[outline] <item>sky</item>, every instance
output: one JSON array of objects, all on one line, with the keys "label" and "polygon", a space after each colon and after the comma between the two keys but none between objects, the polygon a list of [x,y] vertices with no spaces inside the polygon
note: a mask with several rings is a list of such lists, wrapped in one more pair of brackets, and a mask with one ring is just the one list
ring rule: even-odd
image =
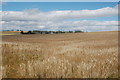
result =
[{"label": "sky", "polygon": [[2,30],[9,30],[13,29],[26,30],[79,30],[91,32],[102,31],[114,31],[118,29],[118,9],[117,7],[118,3],[116,2],[5,2],[2,6],[2,11],[0,11],[0,14],[2,14],[2,22],[1,20],[2,26]]},{"label": "sky", "polygon": [[2,0],[5,2],[119,2],[119,0]]}]

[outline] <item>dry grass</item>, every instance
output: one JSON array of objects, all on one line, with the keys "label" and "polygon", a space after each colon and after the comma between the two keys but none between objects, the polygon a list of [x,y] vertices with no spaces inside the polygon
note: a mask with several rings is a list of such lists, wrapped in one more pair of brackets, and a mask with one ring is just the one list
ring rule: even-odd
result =
[{"label": "dry grass", "polygon": [[102,33],[98,32],[100,33],[74,33],[66,34],[40,35],[32,34],[34,35],[19,35],[3,36],[2,51],[3,59],[2,57],[3,63],[3,77],[6,78],[103,78],[114,77],[118,77],[118,32],[106,32]]},{"label": "dry grass", "polygon": [[0,36],[3,35],[19,35],[20,33],[20,31],[0,31]]}]

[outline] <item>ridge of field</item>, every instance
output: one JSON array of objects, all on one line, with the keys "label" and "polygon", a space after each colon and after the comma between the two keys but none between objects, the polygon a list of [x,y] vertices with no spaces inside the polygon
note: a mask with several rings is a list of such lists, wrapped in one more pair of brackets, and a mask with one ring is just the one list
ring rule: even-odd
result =
[{"label": "ridge of field", "polygon": [[[0,35],[20,35],[20,33],[21,31],[0,31]],[[103,33],[104,32],[106,33],[106,32],[117,32],[117,31],[100,31],[100,32],[85,32],[85,33],[101,33],[101,32]],[[24,32],[28,32],[28,31],[24,31]],[[119,32],[119,31],[118,32]],[[65,34],[65,33],[64,33]]]},{"label": "ridge of field", "polygon": [[116,31],[109,31],[111,32],[107,32],[89,33],[90,32],[84,33],[75,33],[57,34],[53,34],[41,35],[37,34],[31,35],[3,35],[2,38],[2,54],[3,58],[2,59],[3,63],[2,68],[3,66],[3,78],[117,78],[118,76],[118,32]]}]

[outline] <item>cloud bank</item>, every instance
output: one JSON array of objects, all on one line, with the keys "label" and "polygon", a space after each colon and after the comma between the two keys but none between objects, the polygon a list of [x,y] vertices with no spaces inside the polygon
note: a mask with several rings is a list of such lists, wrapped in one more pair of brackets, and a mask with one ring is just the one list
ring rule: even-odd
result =
[{"label": "cloud bank", "polygon": [[[107,7],[95,10],[71,10],[57,11],[43,12],[36,8],[37,9],[30,9],[22,11],[1,11],[0,13],[2,16],[2,20],[1,22],[3,26],[3,29],[14,29],[31,30],[39,29],[42,30],[78,30],[91,31],[95,31],[112,30],[117,30],[118,21],[91,21],[86,19],[104,17],[108,17],[117,16],[118,14],[118,10],[117,6],[115,7]],[[81,19],[83,20],[80,20]]]}]

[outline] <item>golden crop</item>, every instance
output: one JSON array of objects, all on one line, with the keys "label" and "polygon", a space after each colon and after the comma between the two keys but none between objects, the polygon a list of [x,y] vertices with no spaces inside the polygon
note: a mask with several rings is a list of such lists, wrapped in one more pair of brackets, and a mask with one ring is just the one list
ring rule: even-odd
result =
[{"label": "golden crop", "polygon": [[2,38],[2,68],[3,78],[99,78],[118,77],[118,32],[95,32],[91,33],[76,33],[56,34],[50,34],[42,35],[38,34],[28,35],[9,35],[7,36],[3,35]]}]

